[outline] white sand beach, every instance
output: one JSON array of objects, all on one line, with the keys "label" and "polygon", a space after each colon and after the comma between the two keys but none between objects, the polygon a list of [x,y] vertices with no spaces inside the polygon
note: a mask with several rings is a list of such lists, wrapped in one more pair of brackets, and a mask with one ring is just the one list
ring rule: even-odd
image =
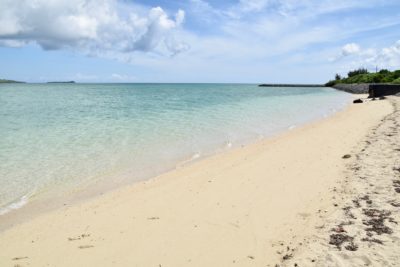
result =
[{"label": "white sand beach", "polygon": [[[393,251],[399,247],[399,225],[386,222],[394,232],[391,236],[374,234],[369,238],[380,238],[384,244],[358,241],[364,227],[361,208],[354,208],[353,198],[362,196],[367,192],[372,202],[371,206],[365,206],[364,200],[360,200],[360,207],[390,210],[394,220],[398,219],[399,207],[387,203],[399,203],[400,195],[395,193],[392,185],[395,173],[392,164],[399,163],[390,147],[398,146],[398,124],[382,126],[394,110],[394,98],[352,105],[328,118],[253,144],[210,157],[144,182],[134,184],[74,205],[66,204],[63,208],[42,214],[30,220],[12,227],[0,233],[0,266],[232,266],[317,266],[391,266],[395,266],[399,256]],[[329,244],[332,227],[348,220],[342,209],[348,205],[352,206],[351,210],[357,218],[352,225],[342,227],[349,235],[354,236],[358,250],[352,251]],[[388,142],[380,139],[387,132],[382,127],[395,131]],[[360,148],[365,144],[367,136],[375,139],[361,152]],[[350,166],[357,166],[360,172],[355,177]],[[343,158],[347,153],[352,157]]]},{"label": "white sand beach", "polygon": [[400,224],[400,137],[399,133],[400,117],[400,97],[392,97],[388,100],[393,106],[393,113],[389,114],[370,130],[367,136],[351,150],[351,157],[348,162],[342,179],[334,190],[332,198],[336,207],[333,212],[323,217],[323,223],[316,229],[309,242],[302,246],[292,259],[283,266],[327,266],[400,266]]}]

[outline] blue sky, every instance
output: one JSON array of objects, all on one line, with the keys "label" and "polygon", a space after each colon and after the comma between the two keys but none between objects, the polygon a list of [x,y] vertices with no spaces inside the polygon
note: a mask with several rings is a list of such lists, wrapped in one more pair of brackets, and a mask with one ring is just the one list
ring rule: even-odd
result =
[{"label": "blue sky", "polygon": [[0,77],[33,82],[42,82],[58,80],[73,80],[81,82],[232,82],[255,83],[267,82],[276,83],[322,83],[333,77],[335,73],[345,74],[349,70],[357,67],[400,69],[400,0],[258,0],[224,1],[186,0],[139,1],[121,0],[0,0]]}]

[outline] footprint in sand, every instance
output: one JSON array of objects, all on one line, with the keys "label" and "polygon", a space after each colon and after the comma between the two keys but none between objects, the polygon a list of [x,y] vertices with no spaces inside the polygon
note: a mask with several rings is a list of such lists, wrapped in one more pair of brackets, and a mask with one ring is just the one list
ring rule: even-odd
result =
[{"label": "footprint in sand", "polygon": [[70,237],[69,236],[68,241],[75,241],[80,240],[87,237],[90,237],[90,234],[82,234],[82,235],[75,237]]},{"label": "footprint in sand", "polygon": [[25,256],[23,257],[16,257],[11,259],[14,261],[20,260],[24,259],[28,259],[30,257]]},{"label": "footprint in sand", "polygon": [[92,245],[82,245],[77,248],[82,249],[92,248],[95,246]]},{"label": "footprint in sand", "polygon": [[309,218],[308,217],[312,214],[308,213],[298,213],[298,217],[299,216],[303,219]]}]

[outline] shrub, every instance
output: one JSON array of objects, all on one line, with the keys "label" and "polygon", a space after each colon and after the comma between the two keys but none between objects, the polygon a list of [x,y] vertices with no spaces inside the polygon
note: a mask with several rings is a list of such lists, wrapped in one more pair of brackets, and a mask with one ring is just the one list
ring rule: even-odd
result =
[{"label": "shrub", "polygon": [[372,80],[373,83],[382,83],[384,80],[384,75],[383,75],[379,73],[375,73],[377,74],[373,75]]},{"label": "shrub", "polygon": [[390,71],[386,69],[383,69],[378,72],[381,74],[386,74],[390,73]]},{"label": "shrub", "polygon": [[325,86],[332,86],[339,83],[350,84],[355,83],[353,84],[368,83],[393,83],[400,84],[400,70],[396,70],[392,72],[386,69],[382,69],[377,73],[368,73],[368,69],[361,68],[357,70],[350,71],[347,78],[343,78],[338,74],[335,75],[335,79],[328,82]]}]

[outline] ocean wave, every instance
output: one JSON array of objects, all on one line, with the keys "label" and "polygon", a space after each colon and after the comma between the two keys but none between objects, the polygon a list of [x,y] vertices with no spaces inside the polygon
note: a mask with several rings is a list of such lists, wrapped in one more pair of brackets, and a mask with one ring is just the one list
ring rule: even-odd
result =
[{"label": "ocean wave", "polygon": [[29,202],[29,197],[28,195],[24,195],[18,200],[7,205],[7,206],[0,208],[0,216],[1,216],[12,211],[20,208],[25,205]]}]

